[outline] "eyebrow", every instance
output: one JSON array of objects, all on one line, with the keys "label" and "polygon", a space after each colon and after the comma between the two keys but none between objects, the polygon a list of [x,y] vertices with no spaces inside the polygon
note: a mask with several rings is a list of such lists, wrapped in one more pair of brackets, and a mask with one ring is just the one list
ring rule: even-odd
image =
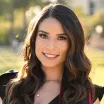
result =
[{"label": "eyebrow", "polygon": [[[41,30],[37,31],[40,32],[50,35],[49,34],[49,33],[45,31]],[[66,33],[61,33],[63,34],[56,34],[59,35],[63,35],[67,36]]]}]

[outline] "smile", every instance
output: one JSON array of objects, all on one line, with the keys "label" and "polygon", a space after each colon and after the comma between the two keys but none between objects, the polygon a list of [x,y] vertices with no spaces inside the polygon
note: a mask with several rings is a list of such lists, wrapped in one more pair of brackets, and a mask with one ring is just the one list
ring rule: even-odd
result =
[{"label": "smile", "polygon": [[54,59],[58,57],[60,55],[56,55],[52,54],[43,53],[44,56],[49,59]]}]

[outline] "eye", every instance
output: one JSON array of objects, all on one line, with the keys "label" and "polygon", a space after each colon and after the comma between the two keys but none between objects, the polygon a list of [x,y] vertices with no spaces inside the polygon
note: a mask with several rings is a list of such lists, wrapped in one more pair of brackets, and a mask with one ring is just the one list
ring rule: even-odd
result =
[{"label": "eye", "polygon": [[60,40],[66,40],[68,38],[64,36],[61,36],[57,38]]},{"label": "eye", "polygon": [[44,39],[47,39],[49,37],[45,34],[39,34],[40,37]]}]

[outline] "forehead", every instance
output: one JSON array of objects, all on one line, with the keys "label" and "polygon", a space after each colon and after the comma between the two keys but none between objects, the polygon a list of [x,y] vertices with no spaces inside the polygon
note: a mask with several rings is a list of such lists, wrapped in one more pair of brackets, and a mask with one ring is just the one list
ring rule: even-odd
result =
[{"label": "forehead", "polygon": [[38,28],[38,32],[40,30],[46,31],[46,32],[55,34],[64,33],[64,30],[61,23],[56,19],[51,17],[44,19],[40,24]]}]

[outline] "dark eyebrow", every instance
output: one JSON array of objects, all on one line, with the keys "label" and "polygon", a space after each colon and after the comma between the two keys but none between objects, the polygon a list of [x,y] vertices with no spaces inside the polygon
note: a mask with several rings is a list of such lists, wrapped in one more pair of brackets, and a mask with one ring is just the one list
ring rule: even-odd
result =
[{"label": "dark eyebrow", "polygon": [[56,34],[58,35],[61,36],[59,35],[67,36],[67,34],[65,33],[61,33],[63,34]]},{"label": "dark eyebrow", "polygon": [[[49,33],[42,30],[37,31],[39,32],[43,32],[41,33],[49,34]],[[67,34],[65,33],[61,33],[63,34],[56,34],[59,35],[63,35],[67,36]]]},{"label": "dark eyebrow", "polygon": [[42,30],[37,31],[39,32],[43,32],[41,33],[49,34],[49,33]]}]

